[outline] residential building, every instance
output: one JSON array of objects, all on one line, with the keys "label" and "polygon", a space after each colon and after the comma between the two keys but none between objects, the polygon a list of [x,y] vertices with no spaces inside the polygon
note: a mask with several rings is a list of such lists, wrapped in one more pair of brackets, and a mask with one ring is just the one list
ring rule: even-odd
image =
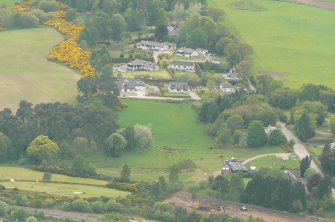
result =
[{"label": "residential building", "polygon": [[197,47],[196,52],[198,52],[198,54],[202,56],[205,56],[209,55],[209,51],[206,49],[198,48]]},{"label": "residential building", "polygon": [[264,129],[267,135],[268,135],[273,131],[277,129],[278,128],[270,125],[268,127],[264,127]]},{"label": "residential building", "polygon": [[120,78],[116,80],[116,84],[120,92],[129,92],[134,91],[141,92],[145,92],[146,87],[145,84],[145,83],[138,79],[126,78]]},{"label": "residential building", "polygon": [[172,92],[189,92],[190,90],[190,85],[189,87],[188,82],[170,82],[168,88],[169,91]]},{"label": "residential building", "polygon": [[195,50],[190,48],[182,47],[177,50],[177,55],[183,56],[189,58],[195,58],[199,56],[199,53]]},{"label": "residential building", "polygon": [[170,61],[170,65],[167,67],[172,70],[182,71],[195,72],[195,64],[194,62],[186,61],[180,61],[176,60],[178,61]]},{"label": "residential building", "polygon": [[176,49],[176,44],[167,42],[160,43],[160,42],[142,41],[137,43],[136,42],[136,47],[143,50],[150,51],[157,51],[166,52],[164,51],[170,50],[172,51]]},{"label": "residential building", "polygon": [[234,173],[239,172],[244,173],[248,173],[249,171],[247,167],[241,163],[239,162],[229,162],[228,165],[230,169],[231,172]]},{"label": "residential building", "polygon": [[158,66],[155,64],[151,62],[143,60],[137,59],[133,61],[128,63],[127,66],[127,70],[130,71],[138,71],[136,70],[143,71],[154,71],[158,70]]},{"label": "residential building", "polygon": [[330,148],[331,150],[335,150],[335,142],[331,142],[333,143],[330,143]]},{"label": "residential building", "polygon": [[236,88],[231,84],[228,82],[223,82],[225,83],[221,83],[220,86],[220,90],[225,93],[234,93],[236,92]]}]

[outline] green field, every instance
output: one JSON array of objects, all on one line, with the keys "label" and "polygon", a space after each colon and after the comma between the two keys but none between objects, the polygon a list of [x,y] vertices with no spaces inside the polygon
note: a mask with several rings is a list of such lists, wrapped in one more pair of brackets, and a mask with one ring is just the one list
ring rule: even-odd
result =
[{"label": "green field", "polygon": [[125,100],[130,106],[120,112],[118,121],[122,127],[137,124],[137,123],[151,126],[154,134],[154,141],[151,148],[143,151],[135,151],[122,153],[120,158],[112,158],[100,155],[94,157],[90,157],[90,161],[96,165],[99,173],[114,176],[118,176],[122,165],[126,163],[132,168],[132,173],[131,178],[135,180],[142,180],[151,181],[156,179],[161,175],[166,175],[166,168],[174,163],[187,159],[191,159],[197,164],[199,169],[195,172],[182,174],[182,178],[189,181],[195,181],[206,178],[205,173],[209,175],[223,166],[223,159],[227,157],[247,158],[252,156],[267,153],[283,152],[280,148],[268,147],[257,149],[247,149],[243,148],[237,149],[232,148],[208,150],[209,146],[215,145],[215,141],[206,134],[205,127],[197,121],[196,113],[190,104],[178,104],[154,101],[132,100]]},{"label": "green field", "polygon": [[288,169],[299,169],[299,161],[297,160],[284,160],[280,159],[275,156],[266,156],[264,157],[259,158],[255,160],[254,160],[247,165],[252,166],[254,166],[258,168],[269,168],[277,170],[279,170],[283,168]]},{"label": "green field", "polygon": [[76,93],[76,83],[80,76],[72,70],[61,65],[51,62],[46,59],[53,46],[64,39],[56,30],[49,28],[38,28],[34,29],[28,29],[0,32],[0,110],[6,107],[16,109],[20,100],[28,100],[35,104],[42,102],[75,102]]},{"label": "green field", "polygon": [[329,10],[325,10],[313,7],[281,1],[259,0],[209,0],[209,4],[216,7],[220,7],[226,12],[225,22],[229,29],[244,41],[252,46],[255,52],[254,60],[255,62],[255,71],[258,73],[269,73],[278,78],[284,80],[285,84],[294,88],[298,88],[305,83],[314,83],[327,85],[333,87],[335,86],[334,75],[335,65],[334,61],[335,55],[335,44],[331,44],[335,41],[335,13]]},{"label": "green field", "polygon": [[1,3],[1,4],[5,4],[6,6],[10,6],[15,5],[13,4],[21,1],[19,0],[2,0]]},{"label": "green field", "polygon": [[[128,192],[119,191],[114,189],[105,188],[101,187],[109,182],[105,181],[91,179],[74,177],[73,177],[56,174],[52,174],[52,183],[34,182],[32,181],[41,181],[43,177],[43,173],[36,171],[23,168],[15,167],[0,167],[0,175],[1,185],[18,188],[24,190],[34,191],[41,192],[45,192],[51,194],[66,196],[75,196],[74,192],[86,192],[80,195],[82,197],[95,197],[106,196],[114,198],[119,197],[123,197],[129,194]],[[9,182],[8,179],[13,179],[17,182]],[[76,183],[74,184],[67,184],[69,183]],[[23,180],[29,180],[27,181],[21,181]]]}]

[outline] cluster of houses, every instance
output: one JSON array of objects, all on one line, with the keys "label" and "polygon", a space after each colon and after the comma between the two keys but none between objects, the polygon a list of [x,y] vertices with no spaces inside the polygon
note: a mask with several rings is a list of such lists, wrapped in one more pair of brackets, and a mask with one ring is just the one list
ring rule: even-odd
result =
[{"label": "cluster of houses", "polygon": [[[196,58],[200,56],[210,56],[210,55],[207,49],[202,49],[200,48],[194,49],[183,47],[177,49],[177,45],[173,43],[167,42],[139,41],[141,42],[136,43],[135,47],[141,50],[153,52],[154,57],[161,53],[175,53],[180,56],[183,56],[187,58]],[[149,71],[151,72],[156,71],[160,68],[158,66],[156,63],[139,59],[135,59],[134,61],[129,62],[125,65],[117,66],[114,67],[114,71],[119,72]],[[126,79],[120,78],[117,83],[121,93],[130,92],[137,92],[141,94],[145,95],[146,88],[144,83],[140,80],[136,79]],[[168,66],[169,69],[174,71],[191,72],[196,72],[196,64],[194,61],[176,60],[171,60]],[[192,91],[191,87],[189,86],[187,82],[170,82],[167,89],[171,92],[188,92]],[[227,81],[220,84],[218,90],[223,93],[235,93],[237,90],[237,88]],[[236,71],[234,67],[229,74],[230,79],[235,73]]]}]

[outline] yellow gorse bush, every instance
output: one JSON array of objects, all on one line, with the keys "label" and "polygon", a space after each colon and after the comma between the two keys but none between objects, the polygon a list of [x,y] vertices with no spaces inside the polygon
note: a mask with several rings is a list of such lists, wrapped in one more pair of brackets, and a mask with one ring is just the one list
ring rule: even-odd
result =
[{"label": "yellow gorse bush", "polygon": [[15,5],[11,8],[12,12],[18,12],[16,13],[26,12],[31,10],[32,1],[30,0],[24,0],[23,3]]},{"label": "yellow gorse bush", "polygon": [[71,68],[75,69],[79,69],[82,74],[86,77],[95,77],[95,70],[92,66],[90,61],[91,51],[82,49],[79,45],[79,40],[81,31],[85,28],[83,24],[76,24],[65,20],[66,11],[68,10],[68,6],[62,3],[59,3],[59,9],[56,13],[56,19],[48,20],[46,24],[55,28],[59,31],[67,36],[67,39],[54,47],[48,57],[48,59],[55,61],[59,61],[68,64]]}]

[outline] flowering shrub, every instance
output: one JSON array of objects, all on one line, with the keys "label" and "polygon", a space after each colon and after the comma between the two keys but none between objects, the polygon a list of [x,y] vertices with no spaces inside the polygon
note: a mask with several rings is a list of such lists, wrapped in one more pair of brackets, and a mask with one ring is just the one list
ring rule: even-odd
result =
[{"label": "flowering shrub", "polygon": [[66,12],[68,8],[65,4],[59,2],[59,9],[56,13],[57,18],[47,21],[46,24],[55,28],[59,31],[67,36],[67,39],[54,47],[48,57],[49,60],[57,61],[62,62],[68,64],[71,68],[75,69],[79,69],[82,74],[86,77],[95,77],[95,70],[92,66],[90,61],[91,51],[82,49],[78,44],[80,36],[81,31],[84,29],[84,25],[75,23],[69,22],[64,19]]},{"label": "flowering shrub", "polygon": [[30,0],[24,0],[24,2],[20,4],[17,4],[15,5],[11,8],[12,12],[16,12],[19,13],[26,12],[31,10],[32,1]]}]

